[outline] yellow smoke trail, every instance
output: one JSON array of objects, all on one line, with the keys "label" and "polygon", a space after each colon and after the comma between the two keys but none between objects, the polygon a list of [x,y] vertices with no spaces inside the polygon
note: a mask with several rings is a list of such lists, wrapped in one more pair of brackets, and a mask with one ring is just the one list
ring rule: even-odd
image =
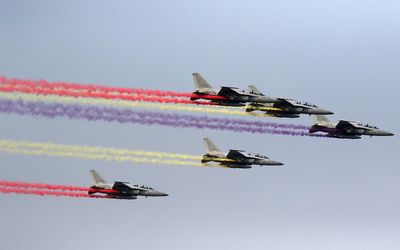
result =
[{"label": "yellow smoke trail", "polygon": [[[95,160],[100,160],[137,163],[151,163],[156,164],[179,165],[204,166],[219,167],[224,167],[224,166],[204,164],[199,162],[202,158],[202,156],[178,154],[173,154],[162,152],[139,151],[111,148],[103,148],[87,146],[54,144],[52,143],[39,143],[23,141],[0,140],[0,151],[15,154],[56,156],[76,158]],[[232,162],[234,160],[223,158],[219,158],[220,161]],[[181,160],[174,160],[176,159],[183,159]],[[190,160],[197,160],[195,161],[188,161]]]},{"label": "yellow smoke trail", "polygon": [[204,165],[198,162],[174,160],[169,160],[146,158],[137,158],[129,156],[115,156],[103,154],[93,154],[81,152],[67,151],[50,151],[43,149],[26,149],[15,147],[11,147],[1,146],[0,150],[7,153],[16,154],[32,155],[37,156],[37,155],[56,156],[75,158],[94,160],[119,161],[118,162],[144,163],[162,164],[173,165],[183,165],[200,166]]},{"label": "yellow smoke trail", "polygon": [[162,158],[182,159],[187,160],[201,160],[202,156],[183,154],[179,154],[163,152],[157,152],[138,150],[132,150],[112,148],[104,148],[91,146],[71,145],[66,145],[50,143],[43,143],[22,141],[0,140],[0,147],[15,147],[31,149],[36,149],[50,151],[58,151],[77,152],[81,152],[89,154],[105,154],[121,156],[149,157]]},{"label": "yellow smoke trail", "polygon": [[[233,110],[236,108],[208,107],[203,106],[201,107],[189,105],[169,104],[162,104],[146,102],[131,101],[119,100],[113,100],[97,98],[88,98],[78,97],[80,98],[73,97],[50,95],[38,95],[34,94],[14,93],[6,93],[0,92],[0,98],[5,98],[14,100],[18,99],[22,99],[30,101],[39,101],[56,102],[68,104],[74,103],[92,105],[99,105],[119,107],[130,108],[145,108],[162,110],[173,111],[203,112],[208,113],[224,114],[246,116],[271,117],[267,114],[253,113],[248,113],[244,111],[244,107],[236,107],[237,110]],[[269,110],[279,110],[271,107],[263,107],[262,109],[266,111]]]},{"label": "yellow smoke trail", "polygon": [[0,140],[0,147],[5,148],[21,148],[29,150],[42,150],[50,152],[53,151],[71,152],[75,152],[87,154],[98,154],[115,156],[124,157],[141,157],[166,158],[187,160],[191,160],[200,161],[202,158],[202,156],[183,154],[179,154],[163,152],[157,152],[138,150],[132,150],[112,148],[106,148],[90,146],[72,145],[66,145],[50,143],[20,141],[4,140]]}]

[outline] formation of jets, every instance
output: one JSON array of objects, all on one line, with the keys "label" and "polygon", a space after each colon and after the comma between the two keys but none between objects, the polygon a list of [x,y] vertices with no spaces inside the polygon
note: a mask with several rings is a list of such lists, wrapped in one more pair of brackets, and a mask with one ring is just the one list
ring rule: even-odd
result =
[{"label": "formation of jets", "polygon": [[[250,85],[246,91],[235,87],[222,87],[217,91],[198,73],[193,73],[193,78],[195,89],[190,99],[193,101],[200,99],[207,100],[214,105],[233,107],[243,107],[247,113],[257,111],[262,112],[270,116],[289,118],[298,118],[302,114],[314,115],[314,124],[309,128],[309,133],[314,133],[319,132],[326,133],[326,137],[349,139],[360,139],[362,135],[371,136],[392,136],[392,133],[382,130],[375,126],[354,121],[346,120],[340,120],[335,123],[331,122],[325,115],[330,115],[334,113],[310,103],[298,101],[290,98],[273,97],[269,97],[260,92],[254,85]],[[208,138],[203,139],[206,151],[200,162],[207,165],[213,163],[223,167],[232,168],[248,169],[255,165],[264,166],[279,166],[284,164],[257,153],[248,153],[243,150],[231,149],[226,153],[220,151],[216,145]],[[95,183],[90,187],[89,194],[101,193],[108,197],[118,199],[137,199],[138,196],[168,196],[168,194],[158,191],[146,186],[117,181],[112,184],[107,183],[95,170],[91,170],[91,175]]]},{"label": "formation of jets", "polygon": [[241,90],[235,87],[222,87],[218,92],[198,73],[192,73],[195,90],[192,94],[191,100],[203,99],[208,100],[214,104],[224,106],[240,106],[245,107],[246,112],[260,111],[270,116],[284,118],[298,118],[302,114],[314,115],[316,121],[309,131],[310,133],[321,132],[326,133],[326,137],[353,139],[359,139],[362,135],[373,136],[391,136],[394,134],[380,129],[375,126],[354,121],[341,120],[335,124],[329,121],[324,115],[329,115],[334,114],[333,112],[310,103],[304,102],[289,98],[273,97],[269,97],[260,92],[254,85],[248,86],[248,90]]}]

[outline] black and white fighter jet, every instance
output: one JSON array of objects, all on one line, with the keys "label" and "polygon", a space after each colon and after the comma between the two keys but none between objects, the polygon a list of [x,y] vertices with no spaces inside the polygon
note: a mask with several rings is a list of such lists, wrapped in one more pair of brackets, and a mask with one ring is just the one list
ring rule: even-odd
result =
[{"label": "black and white fighter jet", "polygon": [[382,130],[375,126],[368,124],[364,124],[360,122],[354,121],[345,120],[341,120],[336,123],[331,122],[326,116],[320,115],[315,115],[315,121],[314,125],[310,128],[309,132],[312,133],[319,132],[323,132],[327,133],[327,137],[341,138],[346,139],[360,139],[362,135],[373,136],[392,136],[395,134]]},{"label": "black and white fighter jet", "polygon": [[250,168],[254,165],[261,165],[259,166],[267,165],[274,166],[283,165],[283,163],[273,160],[267,157],[260,154],[255,154],[247,153],[242,150],[237,150],[231,149],[228,153],[224,153],[220,151],[214,143],[208,138],[203,138],[206,150],[206,154],[203,155],[201,162],[203,163],[214,162],[218,163],[223,166],[231,168]]},{"label": "black and white fighter jet", "polygon": [[328,110],[323,109],[313,104],[305,102],[301,102],[293,99],[287,98],[276,98],[276,102],[267,104],[259,103],[253,103],[246,106],[246,112],[258,111],[262,111],[271,116],[277,117],[292,118],[296,118],[300,117],[300,114],[307,114],[312,115],[310,114],[329,115],[334,113]]},{"label": "black and white fighter jet", "polygon": [[168,194],[161,192],[157,191],[150,187],[142,185],[134,185],[127,182],[123,182],[117,181],[112,184],[107,183],[95,170],[91,170],[91,175],[94,181],[94,183],[90,188],[88,192],[89,195],[97,193],[102,193],[111,198],[120,199],[137,199],[137,196],[146,196],[144,197],[153,196],[168,196]]},{"label": "black and white fighter jet", "polygon": [[247,102],[254,103],[268,103],[275,102],[276,99],[263,95],[255,86],[251,85],[248,90],[242,90],[238,88],[234,87],[222,87],[218,92],[198,73],[193,73],[193,79],[196,91],[192,93],[191,100],[203,99],[208,100],[217,105],[226,106],[245,106]]}]

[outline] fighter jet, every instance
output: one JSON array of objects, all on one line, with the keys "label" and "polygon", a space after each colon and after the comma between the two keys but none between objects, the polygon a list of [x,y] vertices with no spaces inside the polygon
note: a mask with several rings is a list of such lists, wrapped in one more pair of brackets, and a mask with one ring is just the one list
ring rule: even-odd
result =
[{"label": "fighter jet", "polygon": [[144,197],[153,196],[168,196],[168,194],[157,191],[150,187],[145,186],[141,185],[133,185],[127,182],[123,182],[117,181],[112,184],[107,183],[95,170],[90,170],[94,183],[90,188],[88,192],[89,195],[96,193],[102,193],[111,198],[120,199],[137,199],[137,196],[146,196]]},{"label": "fighter jet", "polygon": [[395,134],[382,130],[375,126],[355,121],[341,120],[336,123],[330,122],[326,116],[320,115],[315,115],[315,121],[314,125],[310,128],[309,132],[312,133],[319,132],[319,131],[327,133],[327,137],[341,138],[344,139],[360,139],[362,135],[377,136],[392,136]]},{"label": "fighter jet", "polygon": [[251,112],[256,110],[265,112],[268,115],[276,117],[292,118],[296,118],[300,117],[300,114],[310,114],[328,115],[333,114],[333,112],[317,107],[316,105],[305,102],[301,102],[293,99],[285,98],[276,98],[276,102],[268,104],[257,103],[253,103],[246,106],[246,112]]},{"label": "fighter jet", "polygon": [[193,73],[193,79],[196,91],[192,93],[190,100],[204,99],[209,100],[213,103],[218,105],[227,106],[245,106],[246,102],[268,103],[275,102],[276,99],[263,95],[255,86],[251,85],[249,86],[248,90],[242,90],[235,87],[222,87],[218,92],[198,73]]},{"label": "fighter jet", "polygon": [[203,157],[201,161],[203,163],[212,162],[216,162],[223,166],[231,168],[250,168],[254,165],[261,165],[259,166],[268,165],[283,165],[283,163],[270,159],[267,157],[259,154],[255,154],[247,153],[242,150],[235,150],[231,149],[228,153],[224,153],[220,151],[214,143],[208,138],[203,139],[206,149],[206,153]]}]

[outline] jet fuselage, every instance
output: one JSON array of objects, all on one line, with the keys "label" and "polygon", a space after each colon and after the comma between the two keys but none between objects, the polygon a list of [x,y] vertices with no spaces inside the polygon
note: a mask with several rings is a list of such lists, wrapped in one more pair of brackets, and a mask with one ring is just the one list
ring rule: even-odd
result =
[{"label": "jet fuselage", "polygon": [[213,162],[217,162],[223,165],[225,165],[232,168],[251,168],[251,165],[258,165],[262,166],[265,165],[274,166],[283,165],[283,163],[271,159],[265,158],[252,157],[240,158],[233,158],[216,156],[208,154],[205,154],[201,162],[204,163],[212,161]]},{"label": "jet fuselage", "polygon": [[333,137],[341,138],[358,139],[362,137],[359,137],[363,135],[372,136],[391,136],[394,134],[389,132],[379,129],[375,127],[364,127],[354,128],[342,129],[334,127],[327,126],[323,126],[315,124],[311,127],[309,131],[310,133],[321,132],[328,133],[328,135],[326,136]]},{"label": "jet fuselage", "polygon": [[258,110],[258,111],[262,111],[269,115],[277,117],[292,118],[296,118],[300,117],[300,114],[306,114],[313,115],[311,114],[327,115],[334,114],[331,111],[320,108],[315,105],[307,103],[304,103],[291,99],[278,98],[275,103],[267,104],[260,104],[256,103],[248,105],[245,112],[250,112]]},{"label": "jet fuselage", "polygon": [[[126,185],[126,184],[131,186],[133,188],[127,187],[123,187],[122,185],[118,185],[117,181],[113,186],[112,188],[107,188],[95,186],[90,186],[91,190],[89,190],[88,194],[101,193],[106,194],[111,197],[115,198],[128,199],[136,199],[136,196],[168,196],[168,194],[155,190],[149,187],[135,185],[131,185],[127,183],[123,183]],[[115,186],[117,185],[118,187]]]},{"label": "jet fuselage", "polygon": [[245,106],[247,102],[254,103],[271,103],[274,99],[266,96],[248,95],[213,95],[206,93],[193,92],[193,96],[189,99],[194,100],[201,99],[208,100],[217,105],[226,106]]}]

